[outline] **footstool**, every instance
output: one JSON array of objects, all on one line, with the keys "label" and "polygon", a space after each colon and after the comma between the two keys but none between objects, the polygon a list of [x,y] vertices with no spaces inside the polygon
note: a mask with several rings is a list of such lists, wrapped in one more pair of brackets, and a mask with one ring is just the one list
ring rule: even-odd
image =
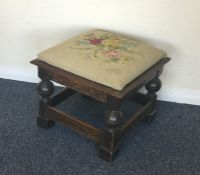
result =
[{"label": "footstool", "polygon": [[[157,97],[156,93],[161,87],[161,82],[159,78],[162,72],[164,65],[171,59],[167,57],[165,52],[141,42],[109,31],[96,29],[83,33],[44,51],[39,54],[37,59],[30,62],[38,67],[38,76],[42,79],[38,86],[38,92],[41,97],[39,104],[39,115],[37,118],[37,126],[47,129],[54,125],[55,121],[61,122],[68,127],[96,141],[98,148],[99,156],[103,159],[110,162],[115,158],[118,152],[121,138],[137,121],[141,120],[151,121],[155,115],[155,104]],[[69,97],[76,93],[86,96],[107,104],[107,108],[104,115],[105,127],[99,128],[58,109],[56,106]],[[120,108],[122,102],[127,99],[132,100],[142,106],[131,116],[124,121],[123,114]],[[67,87],[57,94],[53,95],[54,91],[54,86],[51,81],[59,83]],[[141,93],[137,91],[144,86],[148,93]]]}]

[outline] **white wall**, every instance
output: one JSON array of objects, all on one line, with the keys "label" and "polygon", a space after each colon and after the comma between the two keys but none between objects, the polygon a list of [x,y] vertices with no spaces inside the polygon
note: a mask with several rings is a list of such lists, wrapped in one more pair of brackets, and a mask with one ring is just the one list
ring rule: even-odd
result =
[{"label": "white wall", "polygon": [[183,103],[200,104],[200,48],[199,44],[200,40],[200,0],[0,0],[0,78],[6,78],[33,82],[37,82],[36,68],[28,62],[36,57],[37,53],[66,39],[81,32],[85,31],[91,28],[100,28],[112,30],[120,33],[124,33],[141,39],[158,47],[167,51],[169,56],[173,58],[171,62],[167,65],[162,77],[163,83],[163,88],[160,93],[160,99],[179,102]]}]

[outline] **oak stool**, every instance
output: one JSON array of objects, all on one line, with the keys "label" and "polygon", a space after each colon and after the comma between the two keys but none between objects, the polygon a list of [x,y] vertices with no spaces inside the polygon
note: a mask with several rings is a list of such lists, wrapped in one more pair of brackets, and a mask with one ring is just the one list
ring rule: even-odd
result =
[{"label": "oak stool", "polygon": [[[41,97],[39,104],[39,115],[37,118],[37,126],[47,129],[53,126],[54,122],[58,121],[70,128],[95,140],[98,146],[99,156],[103,159],[110,162],[115,158],[118,152],[120,141],[123,136],[135,122],[141,119],[151,121],[155,115],[155,104],[157,97],[156,93],[161,87],[161,82],[159,78],[162,72],[164,65],[171,59],[167,57],[165,52],[144,43],[109,31],[96,29],[83,33],[38,54],[38,58],[30,62],[38,67],[38,76],[42,79],[38,86],[38,92]],[[60,110],[55,106],[74,94],[79,93],[86,96],[107,104],[107,108],[104,115],[105,126],[103,129],[97,127]],[[123,114],[120,108],[121,104],[126,99],[130,99],[142,106],[131,116],[124,121]],[[59,83],[67,87],[57,94],[53,95],[54,91],[54,86],[51,81]],[[147,93],[141,93],[137,91],[145,85]]]}]

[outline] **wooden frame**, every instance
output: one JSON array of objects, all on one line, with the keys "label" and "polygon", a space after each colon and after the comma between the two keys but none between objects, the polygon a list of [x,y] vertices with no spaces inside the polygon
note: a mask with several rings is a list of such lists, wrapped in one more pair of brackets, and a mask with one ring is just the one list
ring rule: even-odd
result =
[{"label": "wooden frame", "polygon": [[[151,121],[155,115],[155,111],[154,106],[157,98],[156,93],[161,87],[161,82],[159,78],[164,66],[171,58],[163,58],[161,60],[146,71],[140,76],[128,84],[122,91],[118,91],[109,87],[105,86],[68,72],[55,67],[37,59],[30,62],[38,67],[38,75],[42,81],[38,85],[38,92],[42,97],[39,103],[39,115],[37,119],[38,126],[47,129],[53,125],[55,121],[58,121],[69,127],[75,131],[80,133],[96,141],[99,146],[99,156],[105,160],[111,162],[116,156],[119,149],[120,139],[131,127],[134,124],[140,119],[144,119],[147,121]],[[97,100],[108,104],[108,108],[105,112],[105,120],[106,126],[104,129],[100,129],[86,122],[72,116],[57,109],[56,106],[65,99],[75,94],[76,93],[80,93],[93,98]],[[120,109],[121,102],[127,97],[143,106],[130,117],[126,122],[122,122],[123,115]],[[67,87],[62,91],[53,96],[54,90],[53,84],[50,80],[57,82]],[[148,92],[147,94],[143,94],[136,92],[143,86],[145,86]]]}]

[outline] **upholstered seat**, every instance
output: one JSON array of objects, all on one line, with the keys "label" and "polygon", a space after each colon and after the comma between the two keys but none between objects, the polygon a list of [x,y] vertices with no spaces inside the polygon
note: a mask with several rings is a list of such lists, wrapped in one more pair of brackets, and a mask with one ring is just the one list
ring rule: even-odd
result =
[{"label": "upholstered seat", "polygon": [[110,87],[117,90],[121,90],[130,82],[136,78],[157,62],[162,58],[166,56],[165,52],[141,42],[113,33],[107,31],[95,29],[72,38],[54,47],[48,49],[44,51],[39,54],[39,59],[47,63],[56,67],[67,71],[85,78]]}]

